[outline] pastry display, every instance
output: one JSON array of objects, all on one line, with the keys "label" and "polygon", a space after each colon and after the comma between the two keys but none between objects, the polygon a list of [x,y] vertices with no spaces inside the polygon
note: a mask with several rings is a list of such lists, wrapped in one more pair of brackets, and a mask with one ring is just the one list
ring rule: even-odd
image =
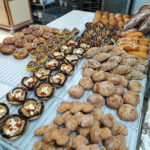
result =
[{"label": "pastry display", "polygon": [[12,45],[2,45],[0,49],[0,52],[5,55],[7,55],[11,54],[15,51],[16,47]]},{"label": "pastry display", "polygon": [[51,98],[54,94],[55,92],[55,88],[51,85],[48,83],[40,83],[36,89],[35,90],[35,95],[41,100],[47,100]]},{"label": "pastry display", "polygon": [[18,111],[19,114],[22,118],[30,120],[34,120],[39,118],[43,112],[44,110],[44,104],[43,102],[37,103],[38,102],[34,99],[27,99],[22,106]]},{"label": "pastry display", "polygon": [[36,61],[41,64],[44,63],[45,63],[48,58],[46,55],[41,54],[36,57]]},{"label": "pastry display", "polygon": [[28,71],[32,71],[36,70],[39,66],[40,64],[38,62],[34,61],[30,61],[27,65],[26,68]]},{"label": "pastry display", "polygon": [[13,89],[12,92],[7,94],[6,97],[9,103],[10,103],[14,105],[20,105],[20,104],[24,103],[24,102],[28,97],[29,96],[28,91],[27,91],[24,89],[20,87],[17,87]]},{"label": "pastry display", "polygon": [[42,68],[40,68],[36,71],[34,71],[33,75],[39,80],[44,81],[42,80],[47,80],[49,75],[50,75],[51,71],[41,67]]},{"label": "pastry display", "polygon": [[21,32],[18,32],[14,33],[13,37],[16,39],[24,38],[25,36],[25,34]]},{"label": "pastry display", "polygon": [[28,124],[29,124],[27,120],[23,119],[18,115],[14,114],[15,115],[9,115],[5,121],[2,127],[1,132],[1,136],[9,140],[15,140],[22,136],[26,131],[28,128]]},{"label": "pastry display", "polygon": [[27,49],[25,48],[19,48],[15,50],[14,49],[13,56],[17,59],[23,59],[29,56],[27,55],[29,54]]},{"label": "pastry display", "polygon": [[77,55],[67,55],[64,60],[65,62],[69,64],[76,65],[78,63],[78,59],[79,60]]},{"label": "pastry display", "polygon": [[26,35],[29,34],[33,33],[32,32],[32,29],[28,28],[24,28],[21,32]]},{"label": "pastry display", "polygon": [[31,90],[35,89],[38,85],[39,83],[38,79],[34,76],[33,75],[30,77],[24,77],[21,82],[21,86],[25,89],[27,90]]},{"label": "pastry display", "polygon": [[48,69],[53,70],[59,69],[58,68],[60,64],[60,62],[58,60],[54,59],[50,59],[49,61],[45,63],[45,67]]},{"label": "pastry display", "polygon": [[60,73],[56,73],[55,75],[51,75],[49,78],[49,80],[50,84],[56,87],[57,88],[58,88],[64,85],[67,79],[68,78],[64,75],[66,74]]},{"label": "pastry display", "polygon": [[9,114],[9,110],[8,106],[4,103],[0,103],[0,123],[3,123],[8,116]]},{"label": "pastry display", "polygon": [[41,37],[43,33],[43,31],[38,29],[34,30],[33,29],[32,34],[35,35],[37,37]]},{"label": "pastry display", "polygon": [[33,43],[36,43],[37,45],[42,44],[46,41],[45,40],[43,37],[36,37],[33,41]]},{"label": "pastry display", "polygon": [[62,63],[60,66],[59,70],[66,75],[70,76],[71,75],[74,73],[74,66],[70,64]]}]

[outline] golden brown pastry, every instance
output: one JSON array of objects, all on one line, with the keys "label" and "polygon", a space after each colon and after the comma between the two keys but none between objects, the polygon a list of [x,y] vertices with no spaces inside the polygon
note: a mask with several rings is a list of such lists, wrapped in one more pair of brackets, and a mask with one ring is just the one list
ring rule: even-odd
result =
[{"label": "golden brown pastry", "polygon": [[23,48],[27,42],[27,40],[25,39],[19,39],[15,41],[15,46],[21,48]]},{"label": "golden brown pastry", "polygon": [[37,44],[35,43],[29,42],[24,44],[24,48],[28,50],[30,52],[32,50],[37,48]]},{"label": "golden brown pastry", "polygon": [[36,37],[33,41],[33,43],[36,43],[37,45],[42,44],[46,41],[45,40],[43,37]]},{"label": "golden brown pastry", "polygon": [[15,46],[11,45],[2,45],[1,49],[0,47],[0,52],[5,55],[10,55],[8,54],[14,53],[12,52],[16,49]]},{"label": "golden brown pastry", "polygon": [[34,30],[33,29],[32,34],[38,37],[42,36],[43,32],[44,31],[40,30],[36,29],[38,30]]},{"label": "golden brown pastry", "polygon": [[29,54],[27,49],[23,48],[19,48],[17,49],[13,52],[13,56],[17,59],[23,59],[29,56],[27,55]]},{"label": "golden brown pastry", "polygon": [[4,39],[3,42],[4,45],[14,45],[15,43],[15,38],[11,37],[8,37]]},{"label": "golden brown pastry", "polygon": [[32,33],[32,29],[28,28],[24,28],[21,32],[24,34],[31,34]]},{"label": "golden brown pastry", "polygon": [[24,38],[25,35],[21,32],[17,32],[12,36],[16,39]]},{"label": "golden brown pastry", "polygon": [[37,37],[32,34],[28,34],[27,36],[26,34],[24,38],[29,42],[31,42],[36,38],[34,37]]},{"label": "golden brown pastry", "polygon": [[48,32],[44,32],[42,36],[46,39],[49,39],[54,37],[54,35],[52,33]]}]

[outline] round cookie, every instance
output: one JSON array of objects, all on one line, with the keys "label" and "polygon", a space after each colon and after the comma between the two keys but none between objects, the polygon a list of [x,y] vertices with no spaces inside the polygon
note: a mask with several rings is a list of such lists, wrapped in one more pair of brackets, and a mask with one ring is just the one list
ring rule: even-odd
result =
[{"label": "round cookie", "polygon": [[83,87],[85,90],[89,90],[92,89],[92,88],[94,84],[90,77],[82,77],[79,81],[79,85]]},{"label": "round cookie", "polygon": [[131,80],[128,85],[128,89],[131,91],[138,92],[138,93],[142,91],[143,87],[141,83],[139,81],[135,80]]},{"label": "round cookie", "polygon": [[97,82],[105,80],[105,74],[103,70],[99,71],[94,71],[92,75],[92,80],[95,82]]},{"label": "round cookie", "polygon": [[23,59],[27,57],[28,55],[28,50],[24,48],[18,48],[20,49],[16,49],[13,53],[14,57],[17,59]]},{"label": "round cookie", "polygon": [[94,69],[90,68],[85,68],[83,71],[83,77],[91,77],[94,72]]},{"label": "round cookie", "polygon": [[120,85],[116,85],[115,88],[115,94],[120,95],[122,96],[124,93],[124,87]]}]

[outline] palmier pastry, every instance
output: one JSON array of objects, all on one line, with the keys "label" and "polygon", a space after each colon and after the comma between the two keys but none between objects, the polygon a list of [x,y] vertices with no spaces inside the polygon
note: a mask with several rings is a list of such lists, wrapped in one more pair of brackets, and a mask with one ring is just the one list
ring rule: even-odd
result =
[{"label": "palmier pastry", "polygon": [[0,103],[0,123],[1,123],[6,119],[9,114],[9,110],[8,106],[4,103]]},{"label": "palmier pastry", "polygon": [[51,84],[57,88],[63,86],[65,83],[67,79],[67,77],[62,73],[58,73],[54,75],[49,77],[49,80],[50,84]]},{"label": "palmier pastry", "polygon": [[44,38],[46,39],[50,39],[55,36],[51,33],[49,32],[44,32],[43,35]]},{"label": "palmier pastry", "polygon": [[72,52],[72,48],[69,47],[65,45],[62,45],[60,49],[60,51],[64,53],[65,54],[71,54]]},{"label": "palmier pastry", "polygon": [[47,69],[54,70],[58,69],[60,62],[59,61],[55,59],[53,59],[49,60],[49,61],[45,63],[45,66]]},{"label": "palmier pastry", "polygon": [[15,114],[13,115],[9,115],[5,121],[2,127],[1,132],[2,137],[7,139],[10,140],[15,140],[22,136],[26,131],[28,128],[28,124],[29,124],[27,120],[21,118],[19,115]]},{"label": "palmier pastry", "polygon": [[25,35],[25,39],[29,42],[31,42],[36,38],[34,37],[37,37],[32,34],[27,34],[29,35]]},{"label": "palmier pastry", "polygon": [[43,112],[44,110],[44,103],[42,102],[36,103],[38,102],[34,99],[27,99],[20,109],[18,111],[19,114],[22,118],[30,120],[34,120],[39,118]]},{"label": "palmier pastry", "polygon": [[40,52],[35,49],[30,52],[30,56],[33,58],[37,58],[37,56],[41,54]]},{"label": "palmier pastry", "polygon": [[3,44],[8,45],[13,45],[15,43],[15,39],[12,37],[8,37],[3,40]]},{"label": "palmier pastry", "polygon": [[81,48],[76,48],[73,50],[73,54],[75,54],[79,57],[77,58],[82,58],[84,55],[85,51]]},{"label": "palmier pastry", "polygon": [[25,39],[19,39],[15,41],[15,46],[20,47],[18,48],[23,48],[27,42],[27,40]]},{"label": "palmier pastry", "polygon": [[5,55],[9,55],[9,54],[13,53],[14,49],[15,51],[15,46],[11,45],[3,45],[0,49],[1,53]]},{"label": "palmier pastry", "polygon": [[60,33],[60,30],[56,28],[50,28],[50,32],[54,34],[56,34]]},{"label": "palmier pastry", "polygon": [[60,66],[60,71],[66,75],[70,75],[69,76],[73,74],[74,70],[74,66],[70,64],[68,64],[62,63]]},{"label": "palmier pastry", "polygon": [[42,83],[36,88],[35,93],[35,95],[41,100],[47,100],[51,98],[54,94],[55,92],[55,88],[51,85],[48,83]]},{"label": "palmier pastry", "polygon": [[81,43],[80,46],[80,47],[86,51],[90,48],[90,45],[89,45],[85,43]]},{"label": "palmier pastry", "polygon": [[40,80],[47,80],[49,75],[50,75],[51,71],[49,70],[44,69],[46,68],[39,68],[38,70],[33,73],[35,77],[36,77]]},{"label": "palmier pastry", "polygon": [[36,37],[33,41],[33,43],[36,43],[37,45],[42,44],[46,41],[45,40],[43,37]]},{"label": "palmier pastry", "polygon": [[13,52],[13,56],[17,59],[23,59],[29,56],[27,55],[29,54],[27,49],[23,48],[19,48],[17,49]]},{"label": "palmier pastry", "polygon": [[78,59],[77,55],[67,55],[64,60],[65,62],[70,64],[71,62],[72,65],[76,65],[78,63]]},{"label": "palmier pastry", "polygon": [[23,33],[19,32],[16,33],[12,36],[16,39],[21,39],[19,38],[23,39],[25,35]]},{"label": "palmier pastry", "polygon": [[21,32],[24,34],[31,34],[32,33],[32,29],[28,28],[24,28]]},{"label": "palmier pastry", "polygon": [[41,64],[46,62],[46,61],[48,57],[45,55],[41,54],[37,56],[36,61]]},{"label": "palmier pastry", "polygon": [[38,62],[34,61],[31,61],[27,64],[26,69],[29,71],[33,71],[37,69],[40,65]]},{"label": "palmier pastry", "polygon": [[36,49],[37,45],[36,43],[29,42],[24,44],[24,48],[28,50],[29,51],[33,50],[31,49]]},{"label": "palmier pastry", "polygon": [[21,85],[24,89],[29,90],[33,90],[34,88],[38,86],[39,82],[37,78],[38,77],[36,77],[32,75],[31,77],[24,77],[21,82]]},{"label": "palmier pastry", "polygon": [[70,47],[74,47],[72,48],[77,47],[78,43],[76,41],[72,40],[71,39],[68,43],[69,48]]},{"label": "palmier pastry", "polygon": [[62,33],[66,35],[70,33],[71,31],[70,30],[65,28],[65,29],[62,30]]},{"label": "palmier pastry", "polygon": [[40,26],[38,25],[31,24],[29,27],[29,29],[35,30],[39,29]]},{"label": "palmier pastry", "polygon": [[38,37],[42,36],[43,32],[42,30],[37,30],[39,29],[32,31],[32,34]]},{"label": "palmier pastry", "polygon": [[9,92],[6,96],[7,99],[9,103],[13,104],[14,105],[19,105],[23,103],[24,103],[24,102],[28,97],[29,96],[28,92],[24,89],[20,87],[16,87],[18,88],[14,88],[10,94]]},{"label": "palmier pastry", "polygon": [[59,52],[55,51],[56,52],[53,52],[51,57],[57,60],[63,60],[65,55],[64,54],[63,52]]}]

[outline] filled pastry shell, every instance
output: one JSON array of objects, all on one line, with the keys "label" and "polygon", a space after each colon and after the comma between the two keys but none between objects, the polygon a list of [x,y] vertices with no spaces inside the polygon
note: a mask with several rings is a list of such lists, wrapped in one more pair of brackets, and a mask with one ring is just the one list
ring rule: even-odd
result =
[{"label": "filled pastry shell", "polygon": [[9,110],[8,106],[4,103],[0,103],[0,123],[4,122],[4,121],[7,117],[9,114]]},{"label": "filled pastry shell", "polygon": [[31,61],[27,64],[26,69],[29,71],[33,71],[37,69],[40,65],[40,63],[35,61]]},{"label": "filled pastry shell", "polygon": [[65,54],[71,54],[72,52],[72,48],[65,45],[62,45],[60,49],[60,51],[64,53]]},{"label": "filled pastry shell", "polygon": [[49,99],[54,95],[55,91],[55,86],[54,88],[51,84],[47,83],[43,83],[39,84],[39,85],[35,90],[35,95],[41,100],[48,100]]},{"label": "filled pastry shell", "polygon": [[59,52],[55,51],[56,52],[53,52],[51,57],[57,60],[63,60],[65,56],[63,52]]},{"label": "filled pastry shell", "polygon": [[70,40],[68,43],[69,48],[70,47],[74,47],[73,48],[77,47],[78,44],[79,43],[73,40]]},{"label": "filled pastry shell", "polygon": [[45,67],[48,69],[53,70],[59,69],[58,68],[60,64],[60,62],[59,61],[55,59],[53,59],[49,60],[49,61],[45,63]]},{"label": "filled pastry shell", "polygon": [[34,99],[29,99],[27,100],[26,100],[24,104],[22,106],[18,111],[19,114],[22,118],[30,120],[34,120],[39,118],[43,112],[44,110],[44,103],[42,102],[36,103],[38,102]]},{"label": "filled pastry shell", "polygon": [[14,88],[10,94],[9,92],[6,96],[7,99],[9,103],[13,104],[14,105],[19,105],[23,103],[24,103],[24,102],[28,97],[29,96],[28,92],[24,89],[20,87],[16,87],[18,88]]},{"label": "filled pastry shell", "polygon": [[76,65],[78,63],[78,59],[79,60],[77,55],[67,55],[64,60],[66,63],[70,64],[71,62],[72,65]]},{"label": "filled pastry shell", "polygon": [[48,57],[45,55],[41,54],[37,56],[36,61],[41,64],[46,62],[46,61]]},{"label": "filled pastry shell", "polygon": [[70,64],[69,64],[64,63],[60,65],[60,69],[59,70],[66,75],[70,75],[69,76],[73,74],[74,70],[74,66]]},{"label": "filled pastry shell", "polygon": [[75,54],[79,57],[77,58],[82,58],[84,55],[85,51],[81,48],[76,48],[73,50],[73,54]]}]

